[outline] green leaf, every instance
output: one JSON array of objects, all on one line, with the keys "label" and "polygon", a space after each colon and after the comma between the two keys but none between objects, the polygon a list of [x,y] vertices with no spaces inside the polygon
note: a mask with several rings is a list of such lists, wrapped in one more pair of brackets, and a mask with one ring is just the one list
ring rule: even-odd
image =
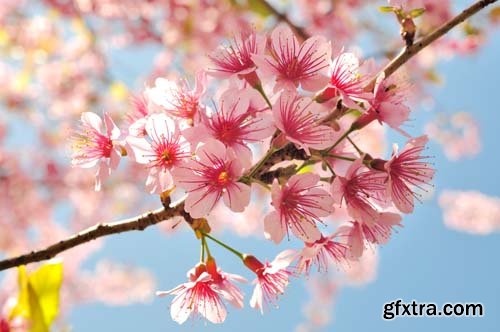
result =
[{"label": "green leaf", "polygon": [[419,8],[417,9],[413,9],[407,14],[411,17],[414,18],[416,18],[420,16],[425,12],[425,8]]},{"label": "green leaf", "polygon": [[395,8],[391,6],[379,6],[378,8],[380,12],[384,13],[395,12]]}]

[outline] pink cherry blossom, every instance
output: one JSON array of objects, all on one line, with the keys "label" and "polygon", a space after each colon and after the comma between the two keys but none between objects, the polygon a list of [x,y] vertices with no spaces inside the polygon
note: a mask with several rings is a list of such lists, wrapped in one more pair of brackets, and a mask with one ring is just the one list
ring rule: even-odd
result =
[{"label": "pink cherry blossom", "polygon": [[363,164],[363,157],[354,161],[347,171],[344,177],[337,175],[331,185],[331,192],[335,203],[339,204],[345,203],[349,214],[352,218],[372,224],[378,220],[380,214],[377,210],[375,203],[383,201],[385,186],[384,182],[386,177],[383,173],[367,169]]},{"label": "pink cherry blossom", "polygon": [[189,317],[199,315],[205,318],[212,323],[223,323],[226,317],[227,311],[223,300],[223,295],[214,283],[211,275],[207,273],[205,264],[199,264],[188,272],[187,276],[189,281],[170,290],[157,292],[158,296],[174,295],[170,309],[172,319],[180,324],[184,323]]},{"label": "pink cherry blossom", "polygon": [[258,86],[261,84],[255,72],[256,68],[257,68],[252,58],[253,55],[260,54],[264,52],[266,44],[266,39],[256,34],[254,30],[242,31],[238,37],[235,36],[230,44],[226,46],[222,46],[215,52],[209,56],[212,61],[216,66],[211,73],[217,76],[224,77],[235,75],[240,78],[246,79],[251,86]]},{"label": "pink cherry blossom", "polygon": [[242,212],[249,203],[250,197],[250,186],[237,181],[243,174],[244,170],[249,168],[246,160],[240,160],[231,148],[227,148],[220,142],[216,140],[207,140],[204,144],[199,147],[196,152],[196,158],[188,161],[174,169],[172,173],[178,185],[186,190],[188,194],[185,201],[185,210],[190,213],[193,218],[199,218],[205,216],[213,209],[215,205],[222,197],[225,204],[233,211],[238,212]]},{"label": "pink cherry blossom", "polygon": [[398,209],[404,213],[412,213],[414,206],[414,198],[419,196],[414,190],[414,188],[425,190],[424,186],[428,185],[432,179],[435,171],[429,163],[424,160],[430,157],[421,155],[425,148],[428,139],[426,135],[410,139],[399,154],[395,144],[391,159],[382,165],[388,175],[387,188],[387,192]]},{"label": "pink cherry blossom", "polygon": [[195,145],[199,142],[211,138],[218,140],[234,150],[236,154],[251,161],[251,151],[246,143],[255,143],[271,136],[275,131],[272,114],[261,112],[252,117],[248,112],[250,105],[249,96],[236,89],[230,89],[221,96],[220,109],[216,111],[210,116],[203,116],[200,124],[195,127],[186,129],[183,134],[189,140]]},{"label": "pink cherry blossom", "polygon": [[76,167],[87,168],[98,166],[95,181],[95,190],[99,191],[103,182],[110,174],[112,169],[116,169],[119,163],[121,155],[122,147],[116,141],[121,137],[121,131],[115,124],[107,112],[104,115],[104,125],[102,120],[97,114],[90,112],[84,112],[81,116],[81,130],[73,135],[73,144],[72,165]]},{"label": "pink cherry blossom", "polygon": [[409,87],[408,83],[401,78],[397,79],[396,76],[391,76],[389,79],[385,80],[383,74],[377,77],[375,85],[373,98],[370,101],[370,109],[358,118],[354,125],[358,129],[363,127],[372,121],[377,120],[381,123],[385,123],[408,136],[409,135],[401,131],[400,127],[406,120],[407,122],[411,110],[405,104]]},{"label": "pink cherry blossom", "polygon": [[310,148],[319,150],[324,149],[332,145],[335,141],[336,134],[333,129],[325,125],[318,125],[319,115],[317,109],[320,107],[309,98],[305,97],[300,97],[294,93],[288,92],[283,92],[273,106],[272,110],[275,121],[275,124],[287,140],[295,144],[298,148],[303,149],[310,155]]},{"label": "pink cherry blossom", "polygon": [[335,233],[328,236],[321,236],[320,239],[312,243],[308,243],[306,242],[304,247],[298,256],[297,269],[299,273],[309,274],[310,270],[313,265],[317,265],[318,272],[324,272],[328,270],[328,266],[330,262],[339,263],[343,261],[346,257],[346,254],[348,246],[333,239],[338,235]]},{"label": "pink cherry blossom", "polygon": [[339,238],[343,238],[345,243],[347,244],[347,257],[353,260],[355,260],[362,256],[365,248],[367,244],[386,244],[393,232],[393,227],[400,226],[401,228],[401,216],[395,213],[387,212],[382,212],[379,217],[376,223],[367,223],[360,221],[353,221],[339,227],[336,233]]},{"label": "pink cherry blossom", "polygon": [[178,83],[167,79],[161,78],[156,79],[154,87],[146,90],[146,95],[151,101],[153,103],[162,108],[168,113],[172,115],[186,120],[191,124],[199,119],[199,112],[205,108],[201,103],[200,100],[206,90],[206,75],[205,71],[201,70],[196,73],[195,89],[189,90],[188,83],[185,81]]},{"label": "pink cherry blossom", "polygon": [[276,258],[271,262],[267,262],[264,264],[257,260],[254,256],[244,255],[244,264],[255,273],[256,273],[257,277],[254,281],[255,287],[250,301],[250,305],[252,308],[260,310],[263,315],[266,306],[270,304],[276,304],[279,295],[283,294],[288,284],[291,273],[288,269],[290,263],[294,260],[295,252],[291,250],[285,250],[276,256]]},{"label": "pink cherry blossom", "polygon": [[294,90],[300,85],[304,90],[311,91],[316,91],[324,87],[327,81],[326,73],[331,55],[331,45],[322,37],[312,37],[300,44],[291,30],[287,25],[281,24],[273,30],[268,45],[270,55],[254,55],[253,59],[261,71],[266,75],[272,75],[276,77],[276,84],[274,90],[277,91],[283,88],[290,90]]},{"label": "pink cherry blossom", "polygon": [[149,139],[130,136],[127,141],[131,149],[136,162],[146,165],[149,169],[149,174],[146,183],[146,187],[149,192],[158,194],[170,189],[175,185],[170,171],[175,167],[180,165],[184,159],[190,157],[190,151],[188,142],[181,136],[178,126],[171,118],[164,114],[155,114],[148,117],[145,129]]},{"label": "pink cherry blossom", "polygon": [[243,308],[244,304],[243,302],[244,296],[240,289],[233,282],[244,283],[248,281],[239,275],[227,273],[221,270],[216,264],[214,259],[211,257],[208,258],[206,263],[207,271],[211,276],[213,281],[214,287],[223,295],[224,299],[228,302],[233,306],[237,308]]},{"label": "pink cherry blossom", "polygon": [[342,53],[333,59],[330,68],[330,80],[327,87],[315,98],[321,102],[329,100],[336,97],[342,99],[343,104],[351,108],[358,109],[361,107],[355,102],[365,102],[369,100],[372,95],[364,90],[367,83],[367,76],[361,75],[359,61],[357,57],[352,53]]},{"label": "pink cherry blossom", "polygon": [[327,191],[321,189],[318,183],[320,178],[318,174],[306,173],[303,174],[293,175],[281,188],[276,178],[272,185],[272,204],[275,210],[269,213],[264,220],[264,226],[266,238],[272,239],[277,244],[281,242],[285,235],[291,230],[295,236],[306,242],[311,243],[321,239],[321,234],[316,225],[317,222],[321,222],[321,217],[325,217],[329,215],[333,212],[333,200]]}]

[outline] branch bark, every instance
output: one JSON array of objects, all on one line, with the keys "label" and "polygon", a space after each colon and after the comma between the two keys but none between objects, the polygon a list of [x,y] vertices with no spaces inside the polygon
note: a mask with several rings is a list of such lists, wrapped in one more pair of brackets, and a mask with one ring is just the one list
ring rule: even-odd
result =
[{"label": "branch bark", "polygon": [[0,271],[14,267],[40,261],[47,260],[54,257],[58,254],[69,249],[104,236],[136,230],[141,231],[151,226],[176,216],[184,216],[184,201],[172,207],[163,208],[131,218],[111,223],[100,223],[78,233],[66,239],[60,241],[43,249],[35,251],[22,255],[0,261]]}]

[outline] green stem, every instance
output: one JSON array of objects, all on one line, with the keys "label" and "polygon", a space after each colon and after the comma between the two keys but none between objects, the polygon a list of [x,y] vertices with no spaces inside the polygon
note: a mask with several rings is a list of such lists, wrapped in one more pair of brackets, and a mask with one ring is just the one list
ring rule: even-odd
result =
[{"label": "green stem", "polygon": [[276,150],[275,148],[270,147],[269,149],[260,161],[252,168],[250,172],[247,176],[247,178],[252,179],[255,174],[262,166],[271,156]]},{"label": "green stem", "polygon": [[353,142],[351,138],[347,137],[347,139],[356,150],[357,151],[359,155],[363,155],[364,154],[362,150]]},{"label": "green stem", "polygon": [[237,256],[241,259],[243,259],[243,254],[240,252],[224,243],[208,234],[204,233],[202,234],[221,246],[228,250]]},{"label": "green stem", "polygon": [[357,159],[348,157],[332,154],[328,154],[327,156],[332,158],[344,160],[349,161],[354,161]]},{"label": "green stem", "polygon": [[317,162],[312,161],[308,160],[310,161],[305,161],[296,169],[296,173],[300,172],[303,168],[307,167],[307,166],[315,164]]},{"label": "green stem", "polygon": [[206,237],[202,236],[201,241],[201,249],[200,258],[200,262],[204,262],[205,258],[205,247],[206,241],[205,243],[205,238]]},{"label": "green stem", "polygon": [[208,245],[205,238],[205,236],[207,235],[203,234],[202,239],[203,245],[205,248],[207,254],[207,258],[212,258]]},{"label": "green stem", "polygon": [[336,142],[329,148],[323,151],[329,152],[333,149],[347,137],[354,129],[351,126],[342,136],[338,138]]},{"label": "green stem", "polygon": [[258,85],[254,87],[258,92],[259,92],[266,102],[269,108],[272,109],[272,105],[270,101],[264,91],[262,85]]}]

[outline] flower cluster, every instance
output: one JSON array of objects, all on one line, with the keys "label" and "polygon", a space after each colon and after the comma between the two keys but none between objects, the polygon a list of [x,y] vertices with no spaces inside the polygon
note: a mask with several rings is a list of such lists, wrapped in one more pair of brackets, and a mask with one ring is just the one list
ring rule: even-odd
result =
[{"label": "flower cluster", "polygon": [[[401,226],[401,214],[412,213],[415,203],[430,184],[434,171],[425,153],[427,136],[412,138],[400,128],[409,117],[410,109],[406,103],[411,87],[404,77],[378,75],[371,61],[363,61],[354,54],[335,47],[323,37],[313,37],[301,42],[287,25],[279,25],[267,36],[248,30],[209,55],[213,65],[197,72],[193,89],[188,82],[159,78],[134,103],[136,110],[127,116],[127,126],[119,129],[106,112],[103,120],[95,113],[83,113],[81,130],[75,134],[73,164],[78,167],[97,167],[95,189],[100,191],[106,178],[117,168],[120,158],[126,157],[143,168],[146,192],[163,196],[185,194],[184,208],[188,221],[201,241],[202,259],[188,274],[188,282],[159,295],[175,295],[171,308],[172,319],[182,324],[190,315],[199,315],[214,323],[222,323],[226,317],[226,302],[238,308],[243,307],[243,294],[233,282],[245,282],[244,278],[221,271],[210,252],[207,239],[231,251],[255,274],[255,288],[249,304],[262,312],[284,292],[291,278],[310,273],[313,268],[325,272],[332,263],[339,265],[360,259],[366,247],[386,243],[396,227]],[[263,187],[271,202],[263,219],[264,237],[276,243],[293,239],[303,242],[303,249],[283,251],[271,262],[263,263],[250,254],[243,254],[211,235],[209,226],[216,207],[223,205],[233,212],[245,214],[256,186]],[[386,159],[376,151],[366,150],[356,142],[370,126],[385,124],[403,134],[409,140],[400,152],[395,145],[392,155]],[[345,215],[345,223],[329,231],[332,215]]]}]

